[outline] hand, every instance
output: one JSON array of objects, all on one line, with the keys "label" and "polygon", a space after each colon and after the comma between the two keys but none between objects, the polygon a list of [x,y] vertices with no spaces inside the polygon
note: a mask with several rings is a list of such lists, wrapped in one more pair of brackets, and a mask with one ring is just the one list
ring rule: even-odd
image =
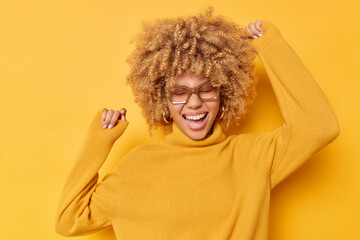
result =
[{"label": "hand", "polygon": [[126,110],[127,109],[123,108],[119,111],[113,111],[111,108],[110,110],[104,109],[103,114],[101,120],[102,125],[103,123],[103,128],[107,128],[109,129],[113,128],[119,119],[125,121],[126,121]]},{"label": "hand", "polygon": [[258,20],[254,23],[250,23],[245,29],[246,32],[249,36],[249,38],[257,38],[263,36],[264,32],[264,30],[260,27],[263,21],[264,20]]}]

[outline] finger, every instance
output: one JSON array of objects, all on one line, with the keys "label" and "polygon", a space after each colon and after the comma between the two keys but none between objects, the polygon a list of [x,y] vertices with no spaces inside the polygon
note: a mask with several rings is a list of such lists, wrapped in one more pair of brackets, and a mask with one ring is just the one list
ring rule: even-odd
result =
[{"label": "finger", "polygon": [[249,28],[251,32],[253,38],[259,38],[255,35],[259,32],[258,31],[255,27],[255,24],[254,23],[250,23],[249,26]]},{"label": "finger", "polygon": [[126,110],[127,109],[123,108],[120,110],[121,116],[121,120],[126,121]]},{"label": "finger", "polygon": [[247,28],[246,26],[245,31],[248,37],[253,37],[253,35],[248,26]]},{"label": "finger", "polygon": [[110,129],[114,126],[115,126],[119,118],[120,114],[120,113],[119,111],[115,111],[108,126],[109,130]]},{"label": "finger", "polygon": [[255,23],[255,27],[259,32],[260,30],[260,32],[263,36],[264,32],[264,31],[261,27],[261,25],[263,21],[261,20],[257,20]]},{"label": "finger", "polygon": [[103,128],[107,128],[107,127],[110,123],[111,120],[114,113],[114,111],[110,109],[109,111],[108,109],[107,115],[106,115],[104,124]]},{"label": "finger", "polygon": [[105,118],[107,113],[107,109],[105,108],[104,108],[101,120],[101,123],[104,123]]},{"label": "finger", "polygon": [[251,29],[254,34],[257,35],[261,33],[261,29],[260,31],[255,23],[252,23],[251,25]]}]

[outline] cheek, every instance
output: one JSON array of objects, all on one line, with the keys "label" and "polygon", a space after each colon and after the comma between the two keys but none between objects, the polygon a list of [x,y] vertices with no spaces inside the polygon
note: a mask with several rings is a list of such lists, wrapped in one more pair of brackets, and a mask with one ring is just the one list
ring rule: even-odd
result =
[{"label": "cheek", "polygon": [[218,114],[217,113],[219,110],[220,105],[220,101],[218,101],[211,103],[209,106],[209,107],[214,114]]},{"label": "cheek", "polygon": [[169,110],[171,115],[174,116],[176,116],[180,114],[182,109],[182,106],[180,105],[174,105],[168,101],[167,103],[168,107]]}]

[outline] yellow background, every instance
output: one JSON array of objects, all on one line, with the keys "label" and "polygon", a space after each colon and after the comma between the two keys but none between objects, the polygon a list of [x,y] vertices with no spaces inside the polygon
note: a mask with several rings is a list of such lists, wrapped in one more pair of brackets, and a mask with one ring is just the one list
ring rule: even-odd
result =
[{"label": "yellow background", "polygon": [[[0,99],[1,113],[0,136],[1,197],[0,212],[0,239],[67,239],[54,232],[55,214],[60,193],[91,119],[101,107],[116,109],[124,107],[128,110],[127,119],[130,123],[126,132],[116,143],[107,161],[101,170],[101,176],[112,169],[122,156],[134,146],[159,140],[162,136],[157,132],[154,138],[150,138],[139,108],[135,105],[129,86],[124,83],[129,69],[125,61],[133,46],[128,42],[140,29],[142,21],[171,16],[182,16],[198,13],[210,5],[214,6],[216,15],[225,15],[242,26],[260,19],[272,21],[308,68],[328,98],[340,122],[340,135],[335,141],[314,156],[289,178],[273,190],[271,200],[270,240],[360,239],[359,222],[360,199],[359,108],[359,57],[359,13],[360,5],[357,0],[328,1],[300,0],[247,1],[231,0],[214,1],[198,0],[173,1],[163,0],[144,1],[130,0],[76,1],[72,0],[54,1],[38,0],[28,1],[0,0]],[[235,132],[257,132],[274,130],[282,124],[282,118],[275,97],[260,61],[256,59],[256,72],[261,78],[258,88],[259,95],[248,117]],[[94,234],[73,239],[115,240],[112,230],[105,230]]]}]

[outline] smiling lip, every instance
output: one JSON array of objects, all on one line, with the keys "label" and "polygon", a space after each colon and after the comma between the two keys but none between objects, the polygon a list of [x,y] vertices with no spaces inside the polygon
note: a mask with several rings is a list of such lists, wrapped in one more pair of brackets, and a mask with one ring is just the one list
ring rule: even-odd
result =
[{"label": "smiling lip", "polygon": [[184,116],[194,116],[202,114],[207,114],[207,112],[206,111],[202,111],[200,112],[196,112],[192,113],[182,114]]},{"label": "smiling lip", "polygon": [[[208,115],[210,115],[206,112],[199,112],[195,113],[183,115],[184,120],[189,128],[193,130],[201,130],[205,125],[207,121]],[[206,114],[206,117],[203,119],[199,121],[194,121],[186,119],[185,116],[194,116],[199,115],[201,114]],[[191,121],[192,123],[189,122]]]}]

